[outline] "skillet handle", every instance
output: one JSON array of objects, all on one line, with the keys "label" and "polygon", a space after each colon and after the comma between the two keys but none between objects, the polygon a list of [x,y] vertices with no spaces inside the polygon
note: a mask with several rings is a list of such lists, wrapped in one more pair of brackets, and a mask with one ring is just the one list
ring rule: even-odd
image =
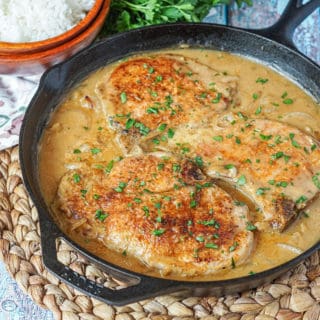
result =
[{"label": "skillet handle", "polygon": [[303,5],[301,0],[289,0],[289,1],[283,13],[280,18],[275,24],[268,28],[249,31],[263,36],[281,43],[293,49],[297,50],[297,49],[293,41],[293,36],[296,29],[300,24],[302,22],[318,8],[320,8],[320,0],[312,0],[307,3]]},{"label": "skillet handle", "polygon": [[[162,294],[179,291],[184,288],[180,288],[176,281],[154,278],[141,275],[129,275],[125,272],[111,267],[104,266],[101,268],[131,286],[116,290],[110,289],[86,278],[63,264],[57,259],[57,253],[56,240],[63,237],[58,229],[55,229],[51,224],[51,231],[49,236],[45,234],[41,234],[42,247],[46,249],[43,253],[43,262],[47,269],[60,279],[76,289],[82,292],[108,304],[120,306],[148,298],[157,296]],[[72,246],[71,243],[64,239],[68,244]],[[95,264],[99,266],[99,262]]]}]

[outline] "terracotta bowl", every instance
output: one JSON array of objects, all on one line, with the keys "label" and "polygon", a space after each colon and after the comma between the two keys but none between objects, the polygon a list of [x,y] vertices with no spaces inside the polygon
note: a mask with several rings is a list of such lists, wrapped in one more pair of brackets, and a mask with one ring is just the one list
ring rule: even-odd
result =
[{"label": "terracotta bowl", "polygon": [[106,17],[109,11],[111,0],[97,0],[93,8],[89,11],[88,15],[73,28],[66,32],[58,36],[42,41],[26,43],[12,43],[0,42],[0,73],[5,74],[9,74],[30,75],[42,72],[54,64],[61,62],[89,45],[95,38],[103,26]]}]

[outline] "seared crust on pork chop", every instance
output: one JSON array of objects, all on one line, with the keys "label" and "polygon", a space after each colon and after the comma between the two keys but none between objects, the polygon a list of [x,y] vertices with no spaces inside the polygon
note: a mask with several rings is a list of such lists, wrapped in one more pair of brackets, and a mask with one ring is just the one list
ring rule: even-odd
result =
[{"label": "seared crust on pork chop", "polygon": [[95,230],[109,248],[135,257],[150,267],[158,269],[162,274],[175,274],[181,276],[209,275],[226,268],[243,263],[251,253],[253,245],[253,233],[246,228],[250,224],[247,206],[237,206],[230,195],[204,178],[197,166],[188,160],[180,160],[171,156],[166,157],[151,154],[142,156],[129,157],[117,162],[109,175],[99,171],[93,173],[91,169],[68,172],[61,180],[55,205],[66,214],[77,220],[83,220]]},{"label": "seared crust on pork chop", "polygon": [[237,86],[237,78],[221,74],[215,70],[192,59],[179,55],[162,54],[129,59],[130,60],[121,63],[116,67],[108,78],[98,85],[97,92],[106,115],[110,122],[112,128],[117,130],[121,133],[120,142],[124,144],[125,148],[130,149],[134,139],[142,135],[146,135],[160,126],[173,127],[183,123],[190,123],[196,125],[206,123],[211,117],[224,110],[231,104],[235,102],[235,97]]},{"label": "seared crust on pork chop", "polygon": [[172,150],[177,150],[177,145],[183,145],[190,150],[189,156],[197,156],[202,158],[205,164],[204,170],[209,176],[233,182],[236,186],[254,201],[261,211],[265,221],[270,222],[274,229],[284,230],[295,217],[300,210],[304,208],[319,192],[320,158],[320,150],[317,142],[314,138],[291,126],[277,121],[257,119],[249,119],[241,113],[240,116],[228,115],[216,121],[211,127],[194,129],[186,126],[176,130],[175,134],[166,147]]}]

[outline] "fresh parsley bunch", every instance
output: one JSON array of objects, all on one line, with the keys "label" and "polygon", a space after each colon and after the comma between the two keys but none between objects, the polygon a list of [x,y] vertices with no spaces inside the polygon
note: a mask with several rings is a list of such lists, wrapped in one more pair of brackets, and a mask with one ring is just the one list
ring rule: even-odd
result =
[{"label": "fresh parsley bunch", "polygon": [[[212,7],[223,4],[229,4],[232,0],[113,0],[111,4],[110,12],[103,31],[103,34],[110,34],[149,25],[174,22],[200,22],[209,12]],[[252,5],[252,0],[236,0],[236,2],[239,7],[243,4]]]}]

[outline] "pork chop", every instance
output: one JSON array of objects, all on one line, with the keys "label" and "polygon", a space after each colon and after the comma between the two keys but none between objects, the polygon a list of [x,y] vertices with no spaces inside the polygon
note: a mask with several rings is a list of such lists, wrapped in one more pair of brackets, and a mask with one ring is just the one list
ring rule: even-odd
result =
[{"label": "pork chop", "polygon": [[201,158],[204,163],[204,170],[209,176],[231,182],[255,202],[263,216],[263,220],[268,221],[274,229],[284,230],[301,209],[305,208],[310,201],[318,194],[320,186],[320,152],[318,143],[314,138],[291,126],[277,121],[257,119],[248,119],[243,113],[237,116],[228,115],[214,122],[212,127],[194,129],[186,126],[177,129],[173,138],[168,143],[169,150],[178,150],[183,145],[185,149],[189,150],[188,156]]},{"label": "pork chop", "polygon": [[128,157],[116,163],[109,175],[99,171],[94,173],[89,170],[71,171],[64,176],[60,183],[55,205],[66,214],[77,220],[84,219],[86,224],[91,226],[103,240],[107,247],[138,259],[148,266],[159,270],[163,275],[168,274],[183,276],[210,275],[220,270],[233,267],[246,261],[252,251],[254,236],[252,230],[247,207],[237,205],[230,195],[207,180],[193,162],[172,157],[150,154],[142,156]]},{"label": "pork chop", "polygon": [[129,150],[137,139],[157,129],[170,133],[170,129],[182,123],[192,123],[197,125],[205,123],[213,116],[227,108],[236,101],[237,83],[237,78],[223,74],[206,65],[200,63],[195,60],[181,55],[167,54],[162,54],[129,59],[128,61],[121,62],[114,70],[97,88],[97,92],[103,107],[106,116],[109,120],[111,127],[119,132],[119,142],[123,145],[125,150]]}]

